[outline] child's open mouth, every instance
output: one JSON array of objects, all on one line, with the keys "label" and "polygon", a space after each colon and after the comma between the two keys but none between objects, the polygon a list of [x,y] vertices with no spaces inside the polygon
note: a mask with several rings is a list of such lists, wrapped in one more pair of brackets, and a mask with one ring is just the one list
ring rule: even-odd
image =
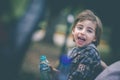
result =
[{"label": "child's open mouth", "polygon": [[83,37],[78,37],[78,40],[83,41],[87,40]]},{"label": "child's open mouth", "polygon": [[83,37],[78,37],[78,44],[81,44],[87,40]]}]

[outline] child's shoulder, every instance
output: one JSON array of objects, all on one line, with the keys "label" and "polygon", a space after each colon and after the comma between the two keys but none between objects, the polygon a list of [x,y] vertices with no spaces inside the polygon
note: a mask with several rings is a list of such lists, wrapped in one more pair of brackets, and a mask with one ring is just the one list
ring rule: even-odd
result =
[{"label": "child's shoulder", "polygon": [[98,49],[97,48],[94,44],[92,44],[88,45],[85,49],[85,51],[90,51],[99,53]]},{"label": "child's shoulder", "polygon": [[97,50],[96,46],[94,44],[90,44],[85,48],[88,50],[94,49]]},{"label": "child's shoulder", "polygon": [[96,57],[100,56],[99,53],[99,52],[97,48],[94,44],[91,44],[86,47],[86,51],[88,51],[88,55],[96,56]]},{"label": "child's shoulder", "polygon": [[72,53],[76,52],[76,47],[74,47],[69,50],[68,51],[67,55],[69,58],[72,54]]}]

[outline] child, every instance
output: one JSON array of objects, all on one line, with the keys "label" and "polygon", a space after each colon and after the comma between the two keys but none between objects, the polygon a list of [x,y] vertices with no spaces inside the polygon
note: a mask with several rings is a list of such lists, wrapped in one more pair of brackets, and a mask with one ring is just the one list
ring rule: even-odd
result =
[{"label": "child", "polygon": [[[76,45],[76,47],[71,50],[68,54],[68,56],[71,60],[70,71],[68,74],[67,80],[94,80],[94,78],[98,75],[94,74],[98,72],[97,71],[101,68],[101,61],[98,50],[95,48],[99,45],[100,41],[100,38],[102,30],[102,24],[99,18],[90,10],[86,10],[82,12],[81,12],[76,19],[72,27],[73,42],[74,41]],[[99,72],[98,73],[99,75]]]}]

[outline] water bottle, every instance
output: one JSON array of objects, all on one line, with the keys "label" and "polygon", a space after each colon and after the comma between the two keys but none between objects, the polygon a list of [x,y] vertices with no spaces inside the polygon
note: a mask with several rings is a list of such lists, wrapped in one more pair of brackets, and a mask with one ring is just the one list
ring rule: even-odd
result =
[{"label": "water bottle", "polygon": [[50,72],[51,70],[49,65],[49,61],[47,59],[45,55],[41,55],[43,56],[40,56],[40,80],[51,80],[51,76]]}]

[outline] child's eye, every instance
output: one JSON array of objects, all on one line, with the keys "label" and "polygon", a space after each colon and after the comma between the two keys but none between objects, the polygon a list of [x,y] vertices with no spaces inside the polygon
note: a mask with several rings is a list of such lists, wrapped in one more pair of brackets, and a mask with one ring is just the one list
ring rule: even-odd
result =
[{"label": "child's eye", "polygon": [[93,33],[93,30],[86,30],[88,31],[86,32]]},{"label": "child's eye", "polygon": [[77,27],[78,30],[82,30],[84,28],[80,26]]}]

